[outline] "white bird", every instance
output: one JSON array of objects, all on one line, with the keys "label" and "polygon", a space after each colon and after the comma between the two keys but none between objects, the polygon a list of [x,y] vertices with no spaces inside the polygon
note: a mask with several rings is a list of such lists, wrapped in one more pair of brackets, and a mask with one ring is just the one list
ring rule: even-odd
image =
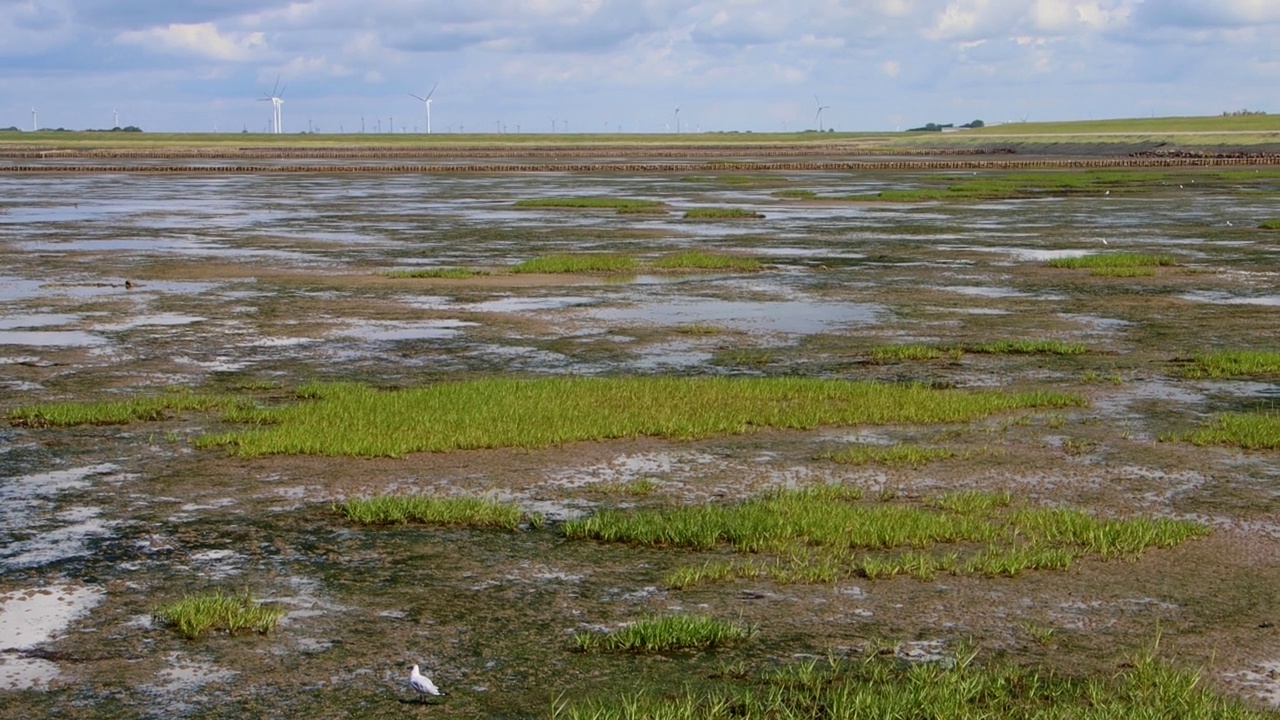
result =
[{"label": "white bird", "polygon": [[421,695],[441,696],[445,694],[434,684],[430,678],[421,674],[418,665],[414,664],[412,667],[408,682],[411,687]]}]

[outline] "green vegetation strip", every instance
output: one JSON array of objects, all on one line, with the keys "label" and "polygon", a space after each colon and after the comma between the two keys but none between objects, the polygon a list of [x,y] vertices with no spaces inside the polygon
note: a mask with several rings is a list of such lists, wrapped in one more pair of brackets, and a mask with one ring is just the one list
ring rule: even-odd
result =
[{"label": "green vegetation strip", "polygon": [[1015,409],[1079,407],[1087,403],[1082,397],[1059,393],[934,389],[924,385],[784,377],[768,378],[714,377],[559,377],[534,379],[501,378],[436,384],[404,390],[381,390],[358,384],[337,383],[308,386],[300,393],[310,400],[268,411],[262,426],[203,439],[201,445],[225,445],[239,455],[300,454],[363,456],[397,456],[413,452],[509,447],[538,448],[578,441],[647,436],[690,439],[751,432],[755,428],[811,429],[816,427],[863,424],[964,422]]},{"label": "green vegetation strip", "polygon": [[761,263],[754,258],[695,250],[690,250],[666,255],[655,260],[652,265],[656,269],[674,271],[757,271],[761,269]]},{"label": "green vegetation strip", "polygon": [[[383,496],[348,500],[335,506],[336,510],[348,519],[364,525],[386,525],[415,523],[515,530],[527,516],[513,505],[480,498],[460,496],[456,497],[411,496]],[[533,518],[534,525],[541,524],[540,518]]]},{"label": "green vegetation strip", "polygon": [[1057,268],[1107,270],[1177,265],[1177,261],[1173,256],[1126,252],[1090,254],[1078,257],[1058,258],[1048,261],[1047,266]]},{"label": "green vegetation strip", "polygon": [[1280,351],[1231,350],[1208,353],[1197,356],[1185,372],[1188,377],[1199,378],[1230,378],[1244,376],[1259,376],[1280,374]]},{"label": "green vegetation strip", "polygon": [[265,633],[273,629],[285,613],[285,609],[258,604],[248,593],[230,594],[219,590],[212,593],[187,596],[154,612],[153,617],[158,622],[175,628],[188,639],[195,639],[206,635],[212,631],[224,631],[230,634],[248,631]]},{"label": "green vegetation strip", "polygon": [[994,718],[1033,718],[1037,720],[1116,720],[1132,718],[1178,718],[1182,720],[1276,720],[1276,712],[1250,709],[1241,702],[1214,694],[1197,673],[1176,669],[1147,652],[1129,661],[1119,673],[1102,678],[1080,678],[1008,663],[979,666],[970,654],[958,654],[945,663],[905,663],[894,655],[869,653],[862,657],[805,662],[775,671],[718,680],[712,688],[687,686],[681,690],[556,702],[551,711],[551,720],[776,720],[786,719],[861,720],[917,719],[982,720]]},{"label": "green vegetation strip", "polygon": [[761,213],[741,208],[694,208],[687,210],[684,214],[684,219],[701,220],[742,219],[761,219],[766,216]]},{"label": "green vegetation strip", "polygon": [[580,254],[560,254],[531,258],[512,267],[510,272],[517,273],[582,273],[601,272],[610,273],[633,272],[637,269],[637,261],[631,256],[608,253],[584,253]]},{"label": "green vegetation strip", "polygon": [[959,346],[936,346],[913,344],[879,346],[871,350],[871,358],[877,362],[931,360],[946,357],[957,359],[965,352],[981,354],[997,354],[1012,355],[1016,354],[1081,355],[1087,353],[1087,347],[1079,343],[1068,343],[1050,340],[1002,340]]},{"label": "green vegetation strip", "polygon": [[589,196],[585,197],[559,197],[526,199],[517,201],[514,206],[525,208],[553,208],[630,210],[661,207],[663,203],[659,201],[639,199]]},{"label": "green vegetation strip", "polygon": [[427,278],[450,279],[466,279],[489,275],[488,271],[463,268],[423,268],[419,269],[388,271],[386,275],[393,278]]},{"label": "green vegetation strip", "polygon": [[1280,230],[1280,219],[1269,219],[1262,221],[1259,225],[1259,229],[1270,230]]},{"label": "green vegetation strip", "polygon": [[124,424],[135,421],[154,421],[166,419],[171,411],[207,411],[220,408],[242,412],[247,411],[248,403],[228,396],[178,392],[172,392],[160,395],[99,402],[79,403],[74,402],[44,403],[16,408],[6,415],[13,425],[29,427],[62,427],[66,426]]},{"label": "green vegetation strip", "polygon": [[675,614],[671,615],[647,617],[607,633],[578,633],[573,637],[578,650],[590,652],[609,651],[644,652],[658,652],[689,649],[705,649],[728,644],[750,638],[755,632],[754,628],[733,623],[702,615]]},{"label": "green vegetation strip", "polygon": [[897,444],[890,446],[880,446],[860,444],[851,446],[828,457],[837,463],[855,465],[877,464],[898,467],[917,467],[940,460],[955,458],[966,458],[970,456],[970,452],[963,452],[947,448],[936,448],[902,444]]},{"label": "green vegetation strip", "polygon": [[[780,582],[831,582],[847,576],[884,577],[907,573],[926,580],[943,571],[958,574],[1015,575],[1030,569],[1066,569],[1076,557],[1135,558],[1151,547],[1170,547],[1208,532],[1206,527],[1190,521],[1166,519],[1102,519],[1079,510],[1013,506],[1009,495],[968,492],[944,495],[926,504],[862,502],[859,493],[833,485],[800,490],[781,490],[735,505],[709,505],[626,511],[605,510],[588,517],[565,522],[560,529],[568,539],[705,550],[727,545],[739,553],[777,555],[775,560],[719,561],[677,569],[666,580],[674,589],[740,577],[769,577]],[[942,545],[945,552],[925,552]]]},{"label": "green vegetation strip", "polygon": [[1280,412],[1221,413],[1215,416],[1205,426],[1186,434],[1180,438],[1198,445],[1227,445],[1252,450],[1273,450],[1280,449]]}]

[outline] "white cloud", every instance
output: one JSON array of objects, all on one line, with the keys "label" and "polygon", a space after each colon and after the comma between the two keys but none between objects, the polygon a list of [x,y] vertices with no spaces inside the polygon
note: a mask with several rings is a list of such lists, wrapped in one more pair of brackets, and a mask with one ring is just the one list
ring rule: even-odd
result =
[{"label": "white cloud", "polygon": [[889,60],[882,63],[880,67],[883,74],[891,78],[897,78],[901,72],[901,66],[899,62],[893,60]]},{"label": "white cloud", "polygon": [[143,46],[152,49],[158,48],[170,51],[200,56],[211,59],[229,61],[246,61],[254,58],[266,45],[264,34],[260,32],[236,33],[222,33],[211,23],[199,23],[193,24],[175,23],[167,26],[138,31],[121,32],[116,38],[119,42]]}]

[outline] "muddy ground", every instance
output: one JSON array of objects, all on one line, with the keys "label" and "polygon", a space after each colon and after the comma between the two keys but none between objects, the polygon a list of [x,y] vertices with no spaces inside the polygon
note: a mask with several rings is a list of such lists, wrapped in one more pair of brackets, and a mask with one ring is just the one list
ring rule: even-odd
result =
[{"label": "muddy ground", "polygon": [[[191,388],[286,402],[303,382],[346,378],[390,387],[497,374],[735,373],[923,381],[946,386],[1065,390],[1089,397],[1087,409],[1015,413],[963,425],[825,428],[809,432],[764,431],[691,443],[644,438],[534,450],[475,451],[375,459],[284,457],[247,460],[193,447],[193,439],[224,426],[199,413],[122,426],[0,431],[0,713],[33,717],[545,717],[554,699],[714,682],[726,666],[768,667],[888,641],[905,657],[928,658],[973,642],[982,657],[1106,675],[1158,639],[1162,657],[1203,671],[1212,686],[1261,706],[1280,706],[1280,459],[1275,452],[1194,446],[1173,438],[1219,410],[1275,408],[1276,378],[1187,379],[1186,362],[1204,349],[1276,349],[1280,235],[1256,227],[1278,214],[1276,179],[1224,181],[1211,170],[1182,170],[1140,191],[964,204],[897,204],[779,200],[776,190],[805,189],[833,197],[918,185],[930,176],[910,173],[772,173],[750,184],[663,174],[177,176],[0,176],[0,407]],[[1130,561],[1082,560],[1070,570],[1001,578],[940,576],[793,586],[752,579],[676,592],[661,585],[666,571],[716,555],[566,542],[554,521],[605,507],[734,501],[774,487],[837,482],[910,501],[952,489],[1008,490],[1019,502],[1083,507],[1102,515],[1190,517],[1212,526],[1212,536]],[[419,527],[361,529],[333,512],[334,500],[388,492],[475,493],[514,501],[552,522],[515,533]],[[643,656],[580,655],[571,636],[679,608],[759,624],[754,640],[714,652]],[[648,258],[692,247],[759,257],[766,269],[754,273],[522,276],[503,272],[521,259],[557,252],[612,251]],[[272,633],[187,641],[150,620],[155,608],[186,593],[245,589],[289,611]],[[1089,352],[1074,357],[966,354],[930,361],[873,363],[872,347],[905,342],[958,346],[1022,337],[1084,343]],[[822,456],[853,441],[888,443],[901,440],[971,449],[971,455],[915,468],[838,466]],[[1144,277],[1118,278],[1046,267],[1048,259],[1121,249],[1172,254],[1179,263]],[[671,210],[658,216],[514,208],[520,198],[587,194],[663,199]],[[418,706],[402,679],[418,662],[452,695],[433,706]],[[718,205],[756,209],[765,219],[711,224],[682,220],[683,209]],[[458,265],[492,272],[470,280],[390,279],[386,270]],[[653,493],[628,492],[635,479],[653,480]]]}]

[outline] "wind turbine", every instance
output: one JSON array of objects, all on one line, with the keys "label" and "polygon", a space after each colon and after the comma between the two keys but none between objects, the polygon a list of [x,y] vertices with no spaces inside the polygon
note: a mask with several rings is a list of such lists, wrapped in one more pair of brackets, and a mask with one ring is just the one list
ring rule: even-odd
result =
[{"label": "wind turbine", "polygon": [[265,95],[258,101],[270,101],[272,104],[272,132],[276,134],[282,133],[282,118],[281,107],[283,104],[282,96],[285,88],[279,85],[279,77],[278,77],[270,95]]},{"label": "wind turbine", "polygon": [[113,109],[114,124],[113,128],[120,128],[119,121],[119,115],[118,110]]},{"label": "wind turbine", "polygon": [[680,108],[677,106],[675,109],[675,119],[676,129],[675,131],[678,135],[680,132],[680,120],[679,116]]},{"label": "wind turbine", "polygon": [[33,106],[31,111],[32,117],[33,132],[37,132],[38,130],[37,112],[34,106]]},{"label": "wind turbine", "polygon": [[817,106],[817,111],[815,115],[815,120],[819,126],[818,131],[823,132],[823,127],[821,119],[821,114],[823,110],[830,109],[830,106],[822,106],[818,98],[815,94],[815,102]]},{"label": "wind turbine", "polygon": [[425,97],[418,96],[412,93],[408,93],[413,97],[423,102],[424,102],[426,115],[426,133],[431,135],[431,104],[434,91],[438,85],[438,80]]}]

